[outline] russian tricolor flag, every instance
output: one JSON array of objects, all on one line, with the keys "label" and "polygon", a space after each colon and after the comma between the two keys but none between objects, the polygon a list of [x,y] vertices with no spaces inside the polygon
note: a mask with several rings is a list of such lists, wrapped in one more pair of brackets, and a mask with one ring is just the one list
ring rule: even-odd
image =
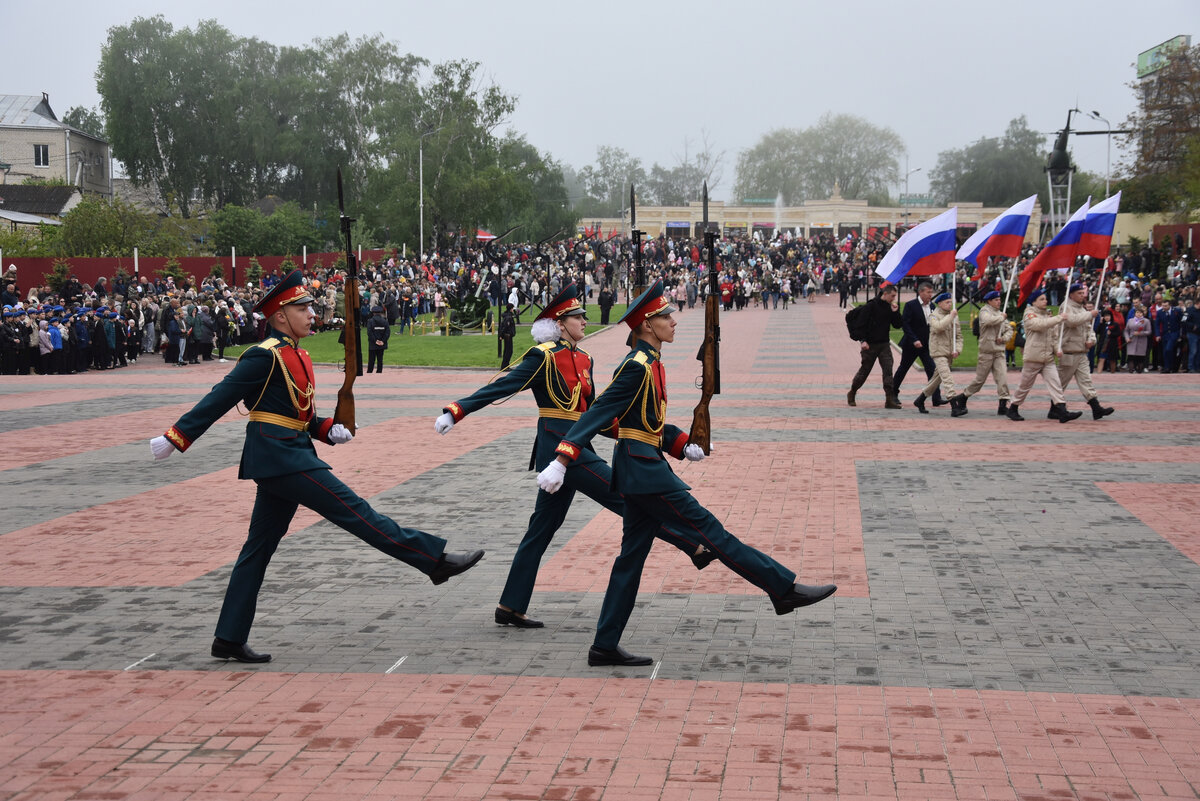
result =
[{"label": "russian tricolor flag", "polygon": [[1077,210],[1063,227],[1023,270],[1019,278],[1020,292],[1017,306],[1024,304],[1029,295],[1040,283],[1045,273],[1055,269],[1067,270],[1073,267],[1078,253],[1079,244],[1083,233],[1084,221],[1089,211],[1090,198]]},{"label": "russian tricolor flag", "polygon": [[1119,190],[1115,195],[1099,203],[1089,210],[1084,221],[1082,234],[1077,254],[1103,259],[1109,256],[1121,195]]},{"label": "russian tricolor flag", "polygon": [[1019,255],[1024,242],[1026,231],[1032,215],[1032,210],[1037,198],[1036,194],[1015,204],[970,237],[958,251],[957,258],[971,262],[978,268],[974,280],[978,281],[982,278],[990,257],[1014,258]]},{"label": "russian tricolor flag", "polygon": [[955,265],[956,234],[957,224],[957,207],[953,207],[929,221],[919,224],[903,234],[881,260],[875,271],[886,281],[895,283],[907,275],[930,275],[954,272]]}]

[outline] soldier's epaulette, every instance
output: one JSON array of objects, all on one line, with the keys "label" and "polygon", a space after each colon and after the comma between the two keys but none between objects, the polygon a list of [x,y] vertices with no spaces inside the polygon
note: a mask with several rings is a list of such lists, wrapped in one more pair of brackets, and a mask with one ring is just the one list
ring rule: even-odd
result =
[{"label": "soldier's epaulette", "polygon": [[536,348],[543,351],[550,351],[555,347],[556,343],[554,342],[545,342],[537,345]]},{"label": "soldier's epaulette", "polygon": [[266,349],[272,349],[279,345],[281,341],[277,338],[272,337],[259,342],[256,347]]},{"label": "soldier's epaulette", "polygon": [[639,351],[634,355],[632,360],[644,365],[647,363],[648,359],[647,355],[643,351]]}]

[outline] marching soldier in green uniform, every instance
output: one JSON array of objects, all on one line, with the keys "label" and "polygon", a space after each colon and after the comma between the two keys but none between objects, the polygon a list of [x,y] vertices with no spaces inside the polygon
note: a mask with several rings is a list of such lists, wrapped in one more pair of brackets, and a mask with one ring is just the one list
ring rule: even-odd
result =
[{"label": "marching soldier in green uniform", "polygon": [[652,658],[631,654],[618,644],[633,609],[644,563],[657,532],[664,528],[693,537],[732,570],[767,593],[780,616],[828,597],[836,591],[835,585],[809,586],[795,583],[796,574],[767,555],[741,542],[688,492],[690,488],[674,474],[663,454],[699,462],[706,455],[682,430],[665,422],[667,403],[665,371],[660,356],[661,344],[674,341],[676,323],[671,314],[676,310],[663,295],[663,284],[660,279],[631,304],[622,319],[631,329],[632,349],[618,367],[610,385],[580,417],[556,448],[557,457],[537,476],[540,489],[553,494],[562,486],[570,464],[583,457],[594,435],[606,431],[618,439],[612,466],[612,488],[625,497],[622,549],[613,566],[594,640],[588,655],[588,665],[650,665]]},{"label": "marching soldier in green uniform", "polygon": [[270,655],[255,652],[247,643],[266,567],[301,503],[386,554],[419,569],[437,585],[475,565],[483,555],[482,549],[466,554],[447,553],[445,540],[421,531],[404,528],[377,512],[333,475],[329,465],[316,456],[313,439],[332,445],[349,442],[353,434],[331,418],[317,417],[314,405],[314,377],[311,359],[298,343],[309,334],[314,320],[309,296],[297,270],[279,282],[254,308],[268,320],[268,338],[246,351],[229,374],[162,436],[150,440],[154,458],[160,461],[176,450],[186,451],[209,427],[240,402],[250,410],[238,478],[255,480],[258,487],[247,540],[233,568],[210,653],[215,657],[253,663],[270,661]]},{"label": "marching soldier in green uniform", "polygon": [[[535,319],[531,332],[536,343],[511,370],[464,399],[448,404],[435,422],[435,432],[445,435],[467,415],[529,388],[538,404],[538,427],[528,469],[543,470],[554,457],[555,449],[569,428],[594,401],[593,359],[578,346],[586,329],[586,314],[580,303],[576,284],[570,281]],[[526,615],[543,554],[566,517],[577,490],[617,514],[623,516],[625,503],[611,487],[611,470],[589,444],[567,471],[564,490],[554,495],[540,490],[525,534],[518,547],[495,614],[496,624],[538,629],[545,624]],[[688,554],[698,569],[703,569],[716,557],[692,540],[662,528],[655,534]]]}]

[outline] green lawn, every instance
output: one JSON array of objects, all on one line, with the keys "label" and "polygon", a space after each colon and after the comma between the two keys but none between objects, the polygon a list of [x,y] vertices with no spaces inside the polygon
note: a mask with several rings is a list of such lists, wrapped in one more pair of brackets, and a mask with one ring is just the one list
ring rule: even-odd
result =
[{"label": "green lawn", "polygon": [[[384,365],[467,367],[498,368],[497,337],[491,334],[483,335],[472,333],[450,336],[429,332],[429,328],[417,329],[417,335],[410,334],[411,328],[402,334],[394,326],[384,358]],[[315,363],[338,363],[344,359],[344,347],[338,341],[340,331],[327,331],[307,338],[303,344]],[[530,344],[529,331],[532,315],[526,314],[518,328],[514,346],[514,358],[518,358],[525,348],[521,343]],[[625,304],[614,305],[609,321],[615,322],[625,311]],[[590,318],[599,319],[599,308],[592,304],[588,308]],[[244,345],[225,351],[235,358],[245,349]],[[604,326],[588,324],[587,334],[602,330]],[[422,322],[429,323],[434,315],[428,314],[421,317]],[[363,357],[365,367],[367,356],[364,342]]]}]

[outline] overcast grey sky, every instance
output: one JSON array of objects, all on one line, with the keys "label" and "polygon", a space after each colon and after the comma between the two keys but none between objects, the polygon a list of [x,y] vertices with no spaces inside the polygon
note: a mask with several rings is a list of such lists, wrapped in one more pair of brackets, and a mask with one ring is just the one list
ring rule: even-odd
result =
[{"label": "overcast grey sky", "polygon": [[[520,100],[510,125],[542,151],[578,169],[593,161],[599,145],[619,146],[649,165],[673,166],[707,134],[715,150],[726,152],[724,178],[713,197],[730,197],[737,156],[771,129],[809,127],[826,111],[855,114],[898,133],[907,145],[911,192],[925,191],[939,152],[1003,133],[1010,119],[1025,113],[1032,128],[1047,134],[1046,148],[1071,107],[1098,111],[1117,129],[1133,109],[1136,54],[1179,34],[1200,34],[1200,0],[1007,0],[1003,3],[924,0],[836,2],[630,2],[405,2],[208,0],[200,3],[118,0],[89,4],[68,0],[55,5],[8,2],[1,16],[7,42],[0,49],[0,94],[50,94],[52,108],[61,116],[72,106],[99,106],[94,74],[108,29],[142,16],[164,15],[177,28],[214,18],[237,36],[255,37],[279,45],[297,45],[345,31],[354,37],[381,33],[405,50],[433,61],[472,58],[497,85]],[[1105,136],[1072,137],[1078,166],[1103,176],[1106,168]],[[1083,116],[1072,128],[1103,129],[1104,125]],[[1122,155],[1113,136],[1113,172]]]}]

